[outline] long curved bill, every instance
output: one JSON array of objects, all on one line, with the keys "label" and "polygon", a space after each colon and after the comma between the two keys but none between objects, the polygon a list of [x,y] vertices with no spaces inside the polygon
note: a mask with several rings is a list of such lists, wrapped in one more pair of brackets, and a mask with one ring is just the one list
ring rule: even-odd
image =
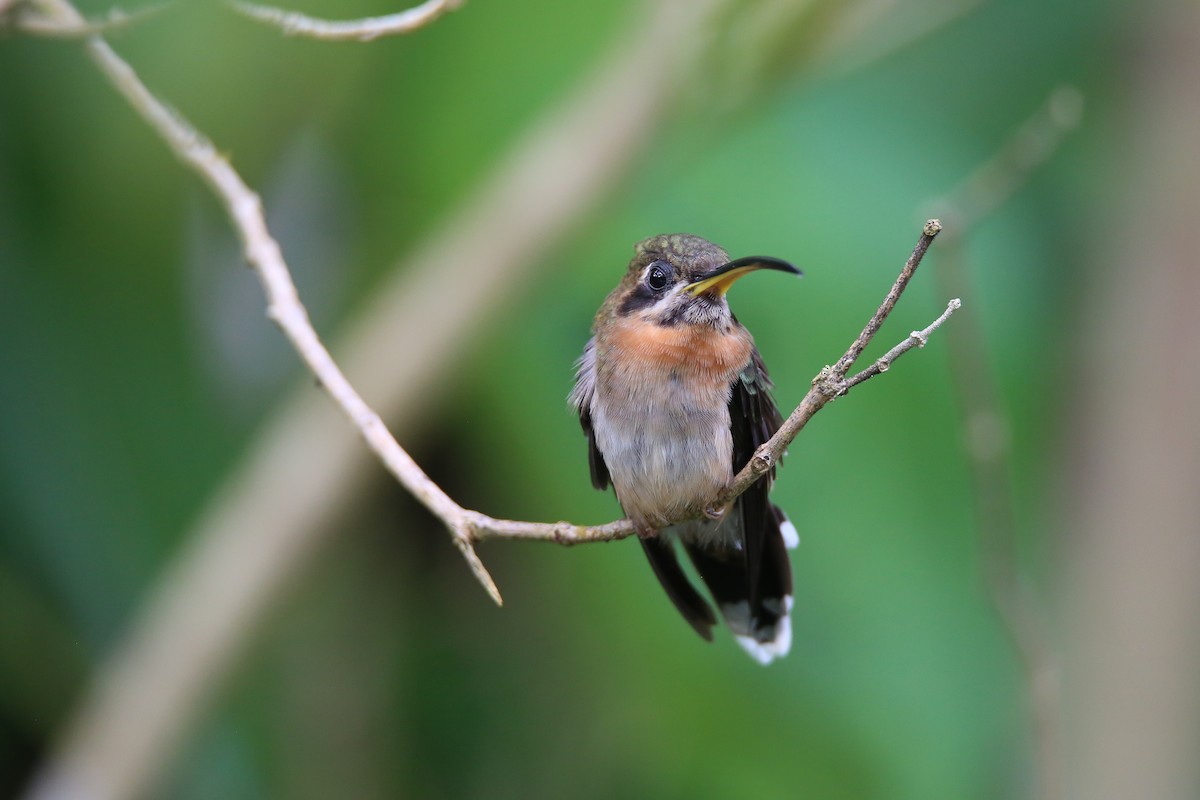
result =
[{"label": "long curved bill", "polygon": [[799,276],[803,273],[790,263],[777,258],[757,256],[751,256],[731,261],[707,273],[700,279],[686,286],[683,290],[695,295],[706,293],[712,293],[723,296],[737,279],[751,272],[761,269],[769,269],[786,272]]}]

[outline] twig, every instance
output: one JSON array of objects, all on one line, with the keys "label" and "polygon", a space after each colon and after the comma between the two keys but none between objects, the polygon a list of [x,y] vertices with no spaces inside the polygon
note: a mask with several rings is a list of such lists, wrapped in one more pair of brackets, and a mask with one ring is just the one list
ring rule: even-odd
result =
[{"label": "twig", "polygon": [[888,370],[894,361],[913,347],[924,347],[931,335],[949,318],[952,313],[961,307],[961,299],[957,298],[950,300],[945,311],[932,323],[920,331],[913,331],[909,337],[894,347],[868,367],[845,381],[843,393],[866,380]]},{"label": "twig", "polygon": [[173,0],[127,12],[113,7],[101,19],[89,20],[77,15],[65,15],[53,9],[53,4],[45,4],[40,0],[15,1],[10,10],[5,3],[0,3],[0,22],[7,11],[12,14],[12,26],[21,33],[47,38],[70,39],[81,39],[114,32],[131,26],[160,13],[175,4]]},{"label": "twig", "polygon": [[227,0],[227,4],[240,14],[276,27],[289,36],[299,36],[328,41],[370,41],[378,38],[409,33],[432,22],[444,14],[459,8],[465,0],[428,0],[419,6],[389,15],[344,21],[324,20],[270,6],[238,0]]},{"label": "twig", "polygon": [[[201,177],[224,205],[242,241],[244,257],[260,279],[267,297],[267,316],[282,330],[307,366],[387,468],[426,507],[446,522],[471,570],[498,605],[502,603],[498,588],[475,553],[466,529],[457,522],[456,504],[432,482],[395,440],[380,419],[355,390],[318,337],[301,302],[279,246],[267,229],[260,199],[206,137],[158,99],[142,83],[132,68],[103,40],[94,36],[85,45],[91,57],[117,90],[168,145],[175,155]],[[47,5],[60,7],[68,20],[76,10],[65,0],[46,0]]]},{"label": "twig", "polygon": [[[716,506],[724,506],[739,495],[777,463],[785,450],[812,417],[831,400],[848,392],[846,375],[876,334],[894,307],[923,258],[933,240],[943,228],[938,219],[930,219],[925,224],[917,244],[883,302],[845,353],[833,367],[827,366],[814,379],[810,389],[797,407],[784,422],[777,433],[756,451],[754,455],[715,502]],[[949,308],[944,316],[948,316],[955,309]],[[860,378],[859,383],[871,376]]]},{"label": "twig", "polygon": [[838,379],[843,378],[861,355],[890,313],[919,265],[932,241],[943,228],[938,219],[930,219],[925,224],[922,235],[900,274],[881,305],[856,340],[842,357],[831,369],[831,374]]},{"label": "twig", "polygon": [[[1010,459],[1009,420],[1003,408],[979,318],[969,316],[949,340],[951,372],[963,419],[963,442],[973,484],[984,586],[1022,664],[1032,720],[1037,797],[1054,800],[1063,796],[1063,719],[1058,660],[1037,602],[1018,567]],[[997,209],[1056,152],[1064,137],[1080,122],[1084,98],[1076,87],[1063,85],[1052,91],[1039,109],[988,160],[972,171],[959,186],[931,205],[958,225],[942,249],[942,262],[934,274],[942,291],[968,297],[972,294],[963,243],[972,226]]]}]

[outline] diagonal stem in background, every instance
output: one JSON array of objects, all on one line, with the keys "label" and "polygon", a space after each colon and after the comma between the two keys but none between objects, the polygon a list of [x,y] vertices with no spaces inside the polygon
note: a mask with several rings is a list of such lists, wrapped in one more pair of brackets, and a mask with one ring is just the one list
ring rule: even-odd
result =
[{"label": "diagonal stem in background", "polygon": [[[1019,567],[1017,551],[1018,526],[1014,516],[1009,418],[1002,403],[984,333],[977,315],[968,317],[949,339],[951,377],[962,415],[962,439],[972,482],[984,587],[1022,664],[1032,724],[1035,795],[1043,800],[1058,800],[1064,796],[1063,775],[1064,749],[1059,654],[1053,649],[1040,604]],[[1083,95],[1073,86],[1059,86],[1050,93],[1040,108],[1014,132],[995,154],[970,173],[961,184],[931,206],[957,224],[942,246],[942,261],[934,272],[940,290],[969,298],[973,294],[963,242],[977,223],[991,214],[1056,153],[1065,136],[1081,122]]]},{"label": "diagonal stem in background", "polygon": [[[101,667],[27,796],[44,800],[113,800],[143,795],[155,781],[292,576],[296,575],[334,530],[333,522],[373,472],[360,444],[330,412],[330,405],[306,383],[276,412],[185,537],[180,551],[158,578],[125,635]],[[345,332],[340,360],[363,396],[387,399],[381,413],[398,428],[408,428],[484,325],[519,289],[553,243],[598,202],[643,147],[702,52],[701,26],[720,0],[655,3],[620,36],[614,49],[551,112],[534,122],[481,186],[390,274]],[[70,27],[83,19],[66,0],[45,0],[56,21]],[[397,362],[393,343],[416,338],[431,342]],[[113,53],[110,81],[134,76]],[[448,304],[444,290],[447,280],[462,288]],[[89,52],[112,52],[100,39],[89,40]],[[656,43],[677,36],[680,44],[664,52]]]}]

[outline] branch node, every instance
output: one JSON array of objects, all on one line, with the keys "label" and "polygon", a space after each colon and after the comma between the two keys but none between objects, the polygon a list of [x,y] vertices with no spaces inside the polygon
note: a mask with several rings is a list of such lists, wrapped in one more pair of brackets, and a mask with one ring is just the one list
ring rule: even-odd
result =
[{"label": "branch node", "polygon": [[473,546],[482,540],[481,531],[487,529],[494,520],[490,517],[474,510],[463,509],[460,516],[450,525],[456,536],[461,537]]},{"label": "branch node", "polygon": [[839,373],[836,367],[827,365],[813,378],[812,385],[826,400],[831,400],[844,393],[845,389],[844,373]]},{"label": "branch node", "polygon": [[269,321],[279,327],[282,327],[282,321],[284,313],[282,309],[274,302],[268,304],[265,311],[265,315]]},{"label": "branch node", "polygon": [[551,537],[552,541],[560,545],[568,546],[576,543],[578,529],[573,525],[565,521],[560,521],[554,525]]}]

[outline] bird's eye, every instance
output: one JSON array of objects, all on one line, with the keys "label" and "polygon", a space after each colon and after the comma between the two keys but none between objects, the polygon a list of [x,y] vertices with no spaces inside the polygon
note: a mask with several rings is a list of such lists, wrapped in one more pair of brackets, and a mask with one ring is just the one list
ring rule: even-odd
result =
[{"label": "bird's eye", "polygon": [[660,291],[666,287],[668,283],[668,276],[666,271],[660,263],[655,261],[647,272],[646,283],[649,288],[654,291]]}]

